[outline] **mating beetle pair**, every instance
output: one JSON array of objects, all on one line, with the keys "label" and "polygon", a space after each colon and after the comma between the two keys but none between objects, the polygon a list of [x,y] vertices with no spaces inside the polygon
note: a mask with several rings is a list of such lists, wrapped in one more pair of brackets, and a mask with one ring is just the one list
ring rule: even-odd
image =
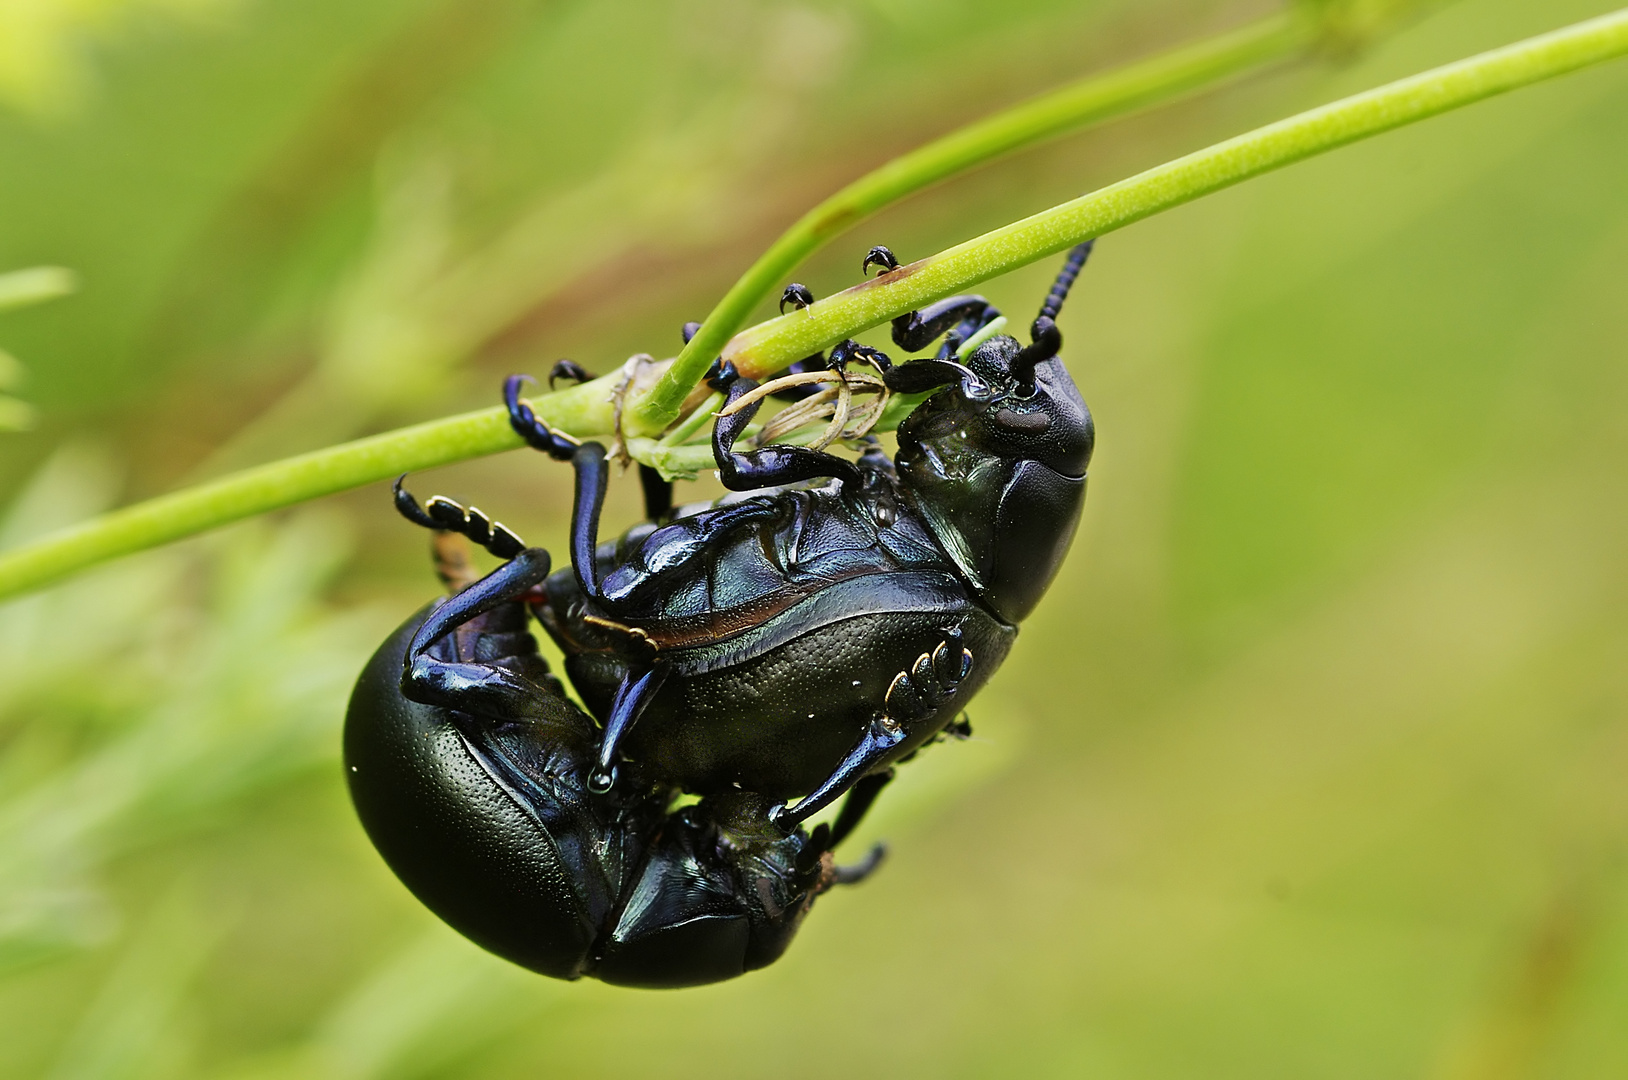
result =
[{"label": "mating beetle pair", "polygon": [[[931,394],[902,425],[893,460],[872,441],[855,462],[806,447],[773,444],[737,449],[762,401],[757,384],[724,367],[710,381],[728,394],[713,433],[713,455],[730,497],[672,511],[670,486],[646,473],[647,522],[602,545],[597,530],[610,470],[604,447],[550,430],[520,397],[518,377],[504,388],[513,427],[533,446],[575,467],[570,568],[551,573],[551,557],[480,514],[438,497],[421,506],[397,484],[397,508],[419,525],[473,539],[507,562],[477,582],[438,544],[451,596],[412,617],[374,656],[352,695],[344,743],[351,791],[364,826],[390,866],[431,909],[482,946],[543,974],[640,986],[685,986],[726,979],[772,962],[784,951],[817,894],[872,870],[881,850],[856,867],[837,867],[830,851],[854,829],[904,757],[945,734],[965,734],[962,707],[995,671],[1061,563],[1082,512],[1093,421],[1057,354],[1062,340],[1054,320],[1091,247],[1073,250],[1032,328],[1029,346],[995,333],[958,360],[956,351],[1000,314],[979,296],[953,297],[893,321],[893,341],[908,352],[945,337],[936,356],[893,365],[883,353],[847,342],[799,366],[869,360],[892,392]],[[588,712],[571,703],[538,654],[527,619],[533,613],[565,653],[566,673]],[[846,796],[833,825],[804,829],[808,817]],[[702,798],[674,811],[680,792]],[[896,265],[884,248],[866,259]]]}]

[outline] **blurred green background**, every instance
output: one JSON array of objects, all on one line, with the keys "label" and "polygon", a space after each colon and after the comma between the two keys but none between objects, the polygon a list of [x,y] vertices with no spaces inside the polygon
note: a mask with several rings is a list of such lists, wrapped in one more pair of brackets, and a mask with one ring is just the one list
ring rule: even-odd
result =
[{"label": "blurred green background", "polygon": [[[1123,231],[1102,242],[1063,319],[1068,359],[1099,421],[1091,494],[1071,559],[1004,669],[971,709],[977,736],[912,763],[866,829],[894,851],[870,884],[823,898],[785,961],[729,985],[663,994],[548,982],[486,956],[439,925],[388,874],[353,820],[337,765],[339,723],[350,682],[378,639],[436,590],[420,533],[394,518],[382,485],[125,561],[0,610],[0,1076],[61,1078],[988,1075],[1127,1077],[1614,1077],[1628,1072],[1628,68],[1621,63],[1508,96],[1287,170]],[[0,437],[4,544],[222,470],[493,401],[500,376],[569,356],[602,373],[638,350],[664,355],[779,228],[848,178],[958,123],[1083,73],[1237,24],[1270,8],[1231,0],[854,0],[816,5],[748,0],[600,3],[494,0],[40,0],[0,3],[0,271],[54,263],[79,274],[75,296],[0,315],[0,345],[26,368],[35,429]],[[1324,57],[1028,153],[922,196],[840,240],[797,275],[820,295],[850,284],[873,242],[911,259],[1183,152],[1340,94],[1607,10],[1606,0],[1463,0],[1418,13],[1366,50]],[[562,544],[569,470],[521,452],[420,476],[416,487],[478,502],[535,542]],[[1051,265],[989,284],[991,297],[1019,314],[1039,304]],[[632,521],[636,484],[622,483],[606,521]]]}]

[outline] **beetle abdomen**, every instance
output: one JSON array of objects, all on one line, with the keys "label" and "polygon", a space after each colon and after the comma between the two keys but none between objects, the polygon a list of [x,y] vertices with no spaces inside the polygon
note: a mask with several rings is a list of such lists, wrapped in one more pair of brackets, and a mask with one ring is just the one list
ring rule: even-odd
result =
[{"label": "beetle abdomen", "polygon": [[595,732],[592,721],[561,694],[525,628],[525,608],[510,602],[471,620],[428,648],[440,661],[466,661],[474,654],[528,682],[535,692],[512,701],[504,716],[481,716],[409,700],[402,691],[403,664],[426,611],[409,620],[377,651],[357,683],[346,718],[345,757],[352,798],[369,837],[404,884],[443,920],[487,950],[542,974],[571,980],[586,975],[621,985],[680,988],[728,979],[772,962],[785,951],[816,895],[833,884],[829,852],[800,828],[788,832],[768,823],[766,797],[738,793],[667,812],[671,787],[638,782],[616,795],[594,795],[583,789]]},{"label": "beetle abdomen", "polygon": [[381,646],[364,670],[349,705],[344,736],[344,756],[351,795],[367,833],[391,869],[423,903],[460,932],[486,948],[539,973],[569,979],[582,974],[604,912],[590,910],[573,886],[585,868],[567,866],[549,831],[500,787],[452,722],[451,712],[405,699],[399,689],[404,655],[422,616],[413,617]]},{"label": "beetle abdomen", "polygon": [[[949,629],[959,628],[974,659],[971,673],[943,707],[914,723],[890,760],[898,760],[928,740],[954,719],[1003,661],[1017,633],[965,598],[925,609],[849,612],[763,650],[742,650],[731,663],[717,663],[724,650],[706,646],[668,654],[675,671],[626,740],[626,757],[693,792],[707,794],[743,789],[783,799],[808,793],[826,778],[881,710],[893,679],[939,646]],[[800,624],[801,605],[781,617]]]}]

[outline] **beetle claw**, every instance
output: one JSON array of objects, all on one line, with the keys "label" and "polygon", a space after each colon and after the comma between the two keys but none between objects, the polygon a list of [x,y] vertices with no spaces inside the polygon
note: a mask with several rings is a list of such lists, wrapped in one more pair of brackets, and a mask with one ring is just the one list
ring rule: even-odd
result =
[{"label": "beetle claw", "polygon": [[557,380],[562,379],[567,379],[579,384],[592,381],[595,377],[575,362],[569,359],[559,359],[551,369],[547,381],[550,390],[554,391]]},{"label": "beetle claw", "polygon": [[781,314],[785,314],[787,306],[790,305],[798,309],[805,309],[814,303],[814,297],[812,293],[806,286],[795,282],[786,286],[780,299],[779,306]]},{"label": "beetle claw", "polygon": [[871,248],[863,260],[861,274],[868,277],[868,272],[872,265],[880,266],[884,275],[898,268],[900,262],[891,250],[884,246],[878,245]]}]

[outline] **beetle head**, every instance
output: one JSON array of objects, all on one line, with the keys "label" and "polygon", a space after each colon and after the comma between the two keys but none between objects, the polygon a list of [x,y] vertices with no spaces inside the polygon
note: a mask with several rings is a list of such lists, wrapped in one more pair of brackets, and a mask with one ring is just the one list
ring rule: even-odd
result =
[{"label": "beetle head", "polygon": [[913,360],[890,371],[890,387],[905,392],[943,387],[918,407],[899,429],[896,463],[901,482],[950,557],[1000,616],[1013,624],[1028,615],[1055,574],[1071,540],[1083,502],[1086,471],[1095,441],[1093,419],[1057,352],[1062,340],[1052,317],[1056,307],[1050,300],[1033,326],[1032,343],[1026,347],[1010,336],[997,335],[980,344],[962,363],[945,360]]}]

